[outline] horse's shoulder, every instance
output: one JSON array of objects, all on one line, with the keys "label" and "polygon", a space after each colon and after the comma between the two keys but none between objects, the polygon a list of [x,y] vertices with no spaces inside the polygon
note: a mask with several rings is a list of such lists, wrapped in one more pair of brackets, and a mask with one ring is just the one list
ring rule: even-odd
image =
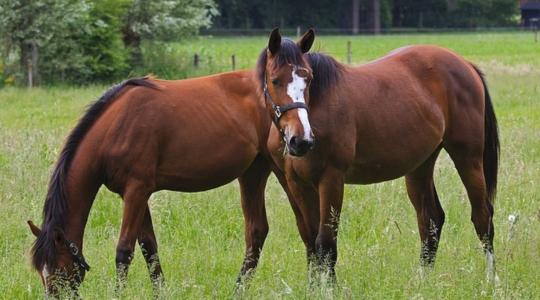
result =
[{"label": "horse's shoulder", "polygon": [[[258,83],[255,77],[255,73],[251,70],[241,70],[243,71],[238,71],[223,73],[216,77],[216,84],[219,89],[220,93],[227,96],[226,98],[233,98],[232,100],[237,100],[247,98],[245,97],[251,98],[257,96],[257,91]],[[232,99],[223,99],[226,100],[230,100]]]}]

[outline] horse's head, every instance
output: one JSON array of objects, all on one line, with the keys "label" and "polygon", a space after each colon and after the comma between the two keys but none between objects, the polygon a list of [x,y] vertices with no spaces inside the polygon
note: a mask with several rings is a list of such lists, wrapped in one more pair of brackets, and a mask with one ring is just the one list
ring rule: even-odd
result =
[{"label": "horse's head", "polygon": [[78,287],[84,278],[85,272],[89,270],[89,267],[76,244],[66,239],[62,230],[57,228],[51,229],[51,232],[47,232],[38,228],[32,221],[28,221],[31,230],[37,239],[33,249],[33,265],[41,277],[47,295],[55,297],[64,292],[77,294]]},{"label": "horse's head", "polygon": [[268,108],[276,126],[280,131],[282,136],[286,143],[289,153],[294,156],[303,156],[314,146],[314,137],[308,117],[309,95],[309,86],[312,79],[312,71],[303,54],[309,51],[313,43],[315,35],[312,29],[308,30],[296,43],[288,39],[282,39],[277,27],[270,35],[268,46],[261,54],[258,65],[258,72]]}]

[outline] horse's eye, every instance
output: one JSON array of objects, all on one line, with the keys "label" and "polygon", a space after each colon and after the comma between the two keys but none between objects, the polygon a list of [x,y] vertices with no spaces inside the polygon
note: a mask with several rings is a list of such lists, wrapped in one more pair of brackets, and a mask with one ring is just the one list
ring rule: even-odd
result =
[{"label": "horse's eye", "polygon": [[275,78],[277,79],[272,79],[272,84],[275,85],[279,85],[279,79]]}]

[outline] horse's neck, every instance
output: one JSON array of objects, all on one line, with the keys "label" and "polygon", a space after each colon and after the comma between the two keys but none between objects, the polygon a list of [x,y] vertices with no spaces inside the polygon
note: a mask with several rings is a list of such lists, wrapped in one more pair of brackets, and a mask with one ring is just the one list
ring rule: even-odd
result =
[{"label": "horse's neck", "polygon": [[102,183],[97,173],[95,168],[91,166],[96,164],[90,159],[85,160],[76,156],[70,165],[64,188],[68,207],[68,214],[65,218],[65,226],[64,230],[66,238],[77,243],[81,248],[84,231],[91,207],[98,190]]}]

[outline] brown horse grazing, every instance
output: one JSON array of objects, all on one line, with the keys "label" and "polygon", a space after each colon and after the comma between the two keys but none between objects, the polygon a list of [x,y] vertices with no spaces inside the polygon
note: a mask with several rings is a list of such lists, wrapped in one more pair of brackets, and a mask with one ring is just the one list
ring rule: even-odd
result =
[{"label": "brown horse grazing", "polygon": [[241,199],[245,220],[246,253],[239,278],[243,278],[256,266],[268,229],[264,201],[264,190],[271,168],[266,145],[271,123],[263,98],[257,87],[258,81],[253,71],[238,71],[200,78],[176,81],[166,81],[149,78],[131,79],[113,87],[91,106],[67,139],[51,178],[43,211],[43,222],[41,230],[29,220],[30,227],[37,239],[32,249],[33,265],[40,275],[48,293],[56,295],[60,285],[76,291],[89,268],[83,255],[83,235],[89,212],[98,189],[103,185],[122,196],[124,205],[122,223],[116,254],[118,282],[121,286],[126,279],[128,267],[133,257],[135,242],[139,242],[154,284],[159,284],[163,276],[157,252],[157,244],[147,200],[154,191],[165,190],[196,192],[218,187],[238,178],[240,183]]},{"label": "brown horse grazing", "polygon": [[[41,230],[29,220],[30,229],[37,238],[32,250],[33,267],[39,272],[47,292],[55,296],[59,287],[70,287],[75,293],[89,268],[82,253],[84,229],[95,195],[102,184],[122,196],[124,203],[122,226],[117,247],[116,260],[118,283],[121,288],[126,279],[128,268],[133,256],[135,241],[139,242],[153,282],[157,287],[163,279],[148,202],[149,197],[154,191],[165,190],[193,192],[206,190],[223,185],[238,177],[245,223],[246,253],[238,279],[239,284],[250,277],[257,265],[268,230],[268,225],[264,202],[264,191],[271,169],[277,170],[266,147],[271,124],[268,111],[284,113],[297,109],[298,105],[272,106],[266,102],[258,85],[258,73],[251,71],[238,71],[187,80],[167,81],[150,78],[131,79],[111,88],[91,106],[68,137],[50,181],[43,212],[43,222]],[[312,45],[314,36],[311,30],[299,40],[297,46],[306,53]],[[294,144],[288,147],[299,152],[305,151],[304,146]],[[281,172],[276,172],[280,182],[286,183]]]},{"label": "brown horse grazing", "polygon": [[342,205],[344,184],[370,184],[405,177],[409,197],[416,210],[421,243],[421,261],[424,266],[433,265],[445,216],[437,195],[433,180],[434,165],[440,151],[443,147],[450,155],[466,188],[472,209],[472,221],[479,237],[484,244],[489,278],[495,277],[493,249],[493,202],[496,190],[499,147],[497,123],[488,91],[482,73],[473,65],[451,51],[433,46],[412,46],[399,49],[380,59],[358,67],[345,66],[325,55],[316,53],[302,54],[305,50],[289,40],[282,40],[278,30],[274,30],[270,37],[268,48],[259,58],[259,72],[260,87],[267,93],[267,99],[279,106],[297,102],[307,105],[298,109],[298,113],[286,115],[278,120],[271,131],[268,144],[274,160],[286,177],[299,230],[307,249],[308,257],[333,276],[337,255],[337,229]]}]

